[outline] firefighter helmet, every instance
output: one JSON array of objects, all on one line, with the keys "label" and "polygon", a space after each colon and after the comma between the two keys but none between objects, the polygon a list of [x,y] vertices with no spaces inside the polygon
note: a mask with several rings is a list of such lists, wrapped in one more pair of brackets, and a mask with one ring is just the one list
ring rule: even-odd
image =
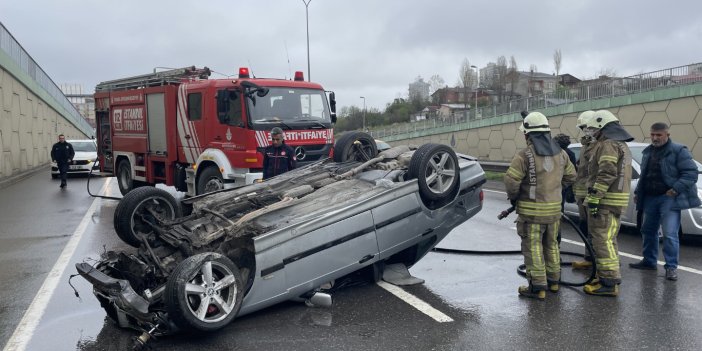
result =
[{"label": "firefighter helmet", "polygon": [[595,111],[589,110],[583,112],[578,116],[576,124],[577,127],[582,130],[586,127],[587,121],[594,115]]},{"label": "firefighter helmet", "polygon": [[524,119],[522,124],[519,128],[523,133],[527,134],[533,132],[549,132],[550,130],[549,124],[546,116],[539,112],[530,112]]},{"label": "firefighter helmet", "polygon": [[589,128],[600,129],[606,125],[612,122],[619,122],[618,118],[614,114],[607,110],[597,110],[592,116],[589,120],[585,121],[586,127]]}]

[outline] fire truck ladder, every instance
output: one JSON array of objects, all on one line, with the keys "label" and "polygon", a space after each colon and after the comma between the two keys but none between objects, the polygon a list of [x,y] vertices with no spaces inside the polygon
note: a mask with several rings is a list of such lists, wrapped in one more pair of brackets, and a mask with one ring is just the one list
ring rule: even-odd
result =
[{"label": "fire truck ladder", "polygon": [[150,87],[163,85],[180,83],[184,79],[190,78],[193,79],[207,79],[211,73],[210,69],[206,67],[200,69],[193,66],[181,68],[141,75],[114,80],[107,81],[99,83],[96,87],[96,91],[111,91]]}]

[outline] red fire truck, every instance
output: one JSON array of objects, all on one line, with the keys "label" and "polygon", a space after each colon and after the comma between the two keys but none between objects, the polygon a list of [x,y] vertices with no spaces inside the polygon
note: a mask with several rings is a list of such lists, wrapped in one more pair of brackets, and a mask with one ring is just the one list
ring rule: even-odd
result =
[{"label": "red fire truck", "polygon": [[271,143],[270,131],[274,126],[284,129],[286,143],[293,148],[299,166],[330,156],[333,148],[333,125],[336,121],[334,92],[326,92],[319,84],[304,81],[302,72],[296,72],[294,80],[251,78],[248,68],[240,68],[238,79],[209,79],[210,71],[207,67],[199,69],[193,66],[103,82],[96,86],[95,98],[99,160],[102,173],[117,176],[120,191],[125,194],[135,187],[161,183],[174,186],[192,196],[224,188],[242,186],[262,177],[263,149]]}]

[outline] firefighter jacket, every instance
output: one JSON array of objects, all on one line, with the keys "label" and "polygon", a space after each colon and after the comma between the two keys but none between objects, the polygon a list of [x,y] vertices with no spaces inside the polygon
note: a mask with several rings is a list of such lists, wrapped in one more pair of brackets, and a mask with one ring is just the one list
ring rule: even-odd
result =
[{"label": "firefighter jacket", "polygon": [[590,158],[592,149],[594,145],[594,141],[591,137],[587,136],[583,136],[581,139],[582,148],[581,146],[579,161],[578,159],[577,175],[575,183],[573,186],[574,193],[576,198],[580,201],[586,197],[587,193],[587,187],[586,183],[588,179],[588,162]]},{"label": "firefighter jacket", "polygon": [[277,147],[273,145],[269,145],[264,149],[263,170],[263,178],[264,180],[286,172],[295,168],[296,168],[296,160],[294,150],[289,146],[283,142],[283,144]]},{"label": "firefighter jacket", "polygon": [[507,195],[511,202],[516,203],[516,211],[520,218],[527,222],[537,224],[548,224],[558,221],[561,216],[562,186],[567,186],[574,183],[576,176],[575,168],[563,150],[552,156],[540,156],[535,153],[533,145],[530,140],[527,140],[527,148],[520,150],[514,157],[504,177]]},{"label": "firefighter jacket", "polygon": [[599,199],[599,207],[602,209],[607,209],[616,214],[621,214],[628,205],[630,192],[631,170],[631,153],[626,143],[622,141],[612,140],[600,135],[594,145],[591,152],[591,157],[588,163],[588,195]]}]

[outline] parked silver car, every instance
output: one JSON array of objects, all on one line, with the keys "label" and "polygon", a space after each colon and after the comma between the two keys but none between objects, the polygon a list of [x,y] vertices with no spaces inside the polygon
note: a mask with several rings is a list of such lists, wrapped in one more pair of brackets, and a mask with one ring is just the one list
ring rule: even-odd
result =
[{"label": "parked silver car", "polygon": [[78,272],[93,285],[95,295],[111,319],[121,326],[155,334],[166,334],[181,330],[214,331],[230,323],[234,318],[286,300],[299,299],[314,303],[317,296],[330,295],[319,292],[323,285],[355,272],[364,271],[372,281],[380,279],[385,263],[400,263],[409,267],[419,260],[455,227],[482,210],[484,171],[473,157],[457,154],[447,145],[426,144],[412,151],[408,146],[393,147],[378,154],[375,139],[364,133],[348,133],[337,141],[333,160],[325,160],[280,175],[263,182],[236,189],[227,189],[183,200],[180,204],[167,192],[151,187],[137,188],[122,198],[115,211],[114,222],[117,235],[137,250],[108,251],[95,266],[84,263],[76,264]]},{"label": "parked silver car", "polygon": [[[628,207],[621,217],[621,221],[622,225],[635,227],[637,222],[637,213],[633,199],[634,194],[641,170],[642,152],[649,144],[634,142],[627,142],[632,155],[632,171],[631,190]],[[688,236],[702,236],[702,206],[695,208],[686,210],[681,212],[681,226],[680,231],[681,237]],[[572,203],[566,203],[564,210],[566,214],[577,217],[578,213],[576,204]],[[582,145],[579,143],[568,146],[575,154],[577,160],[579,158]],[[698,196],[702,197],[702,177],[699,177],[697,185]],[[702,164],[695,160],[699,173],[702,173]]]}]

